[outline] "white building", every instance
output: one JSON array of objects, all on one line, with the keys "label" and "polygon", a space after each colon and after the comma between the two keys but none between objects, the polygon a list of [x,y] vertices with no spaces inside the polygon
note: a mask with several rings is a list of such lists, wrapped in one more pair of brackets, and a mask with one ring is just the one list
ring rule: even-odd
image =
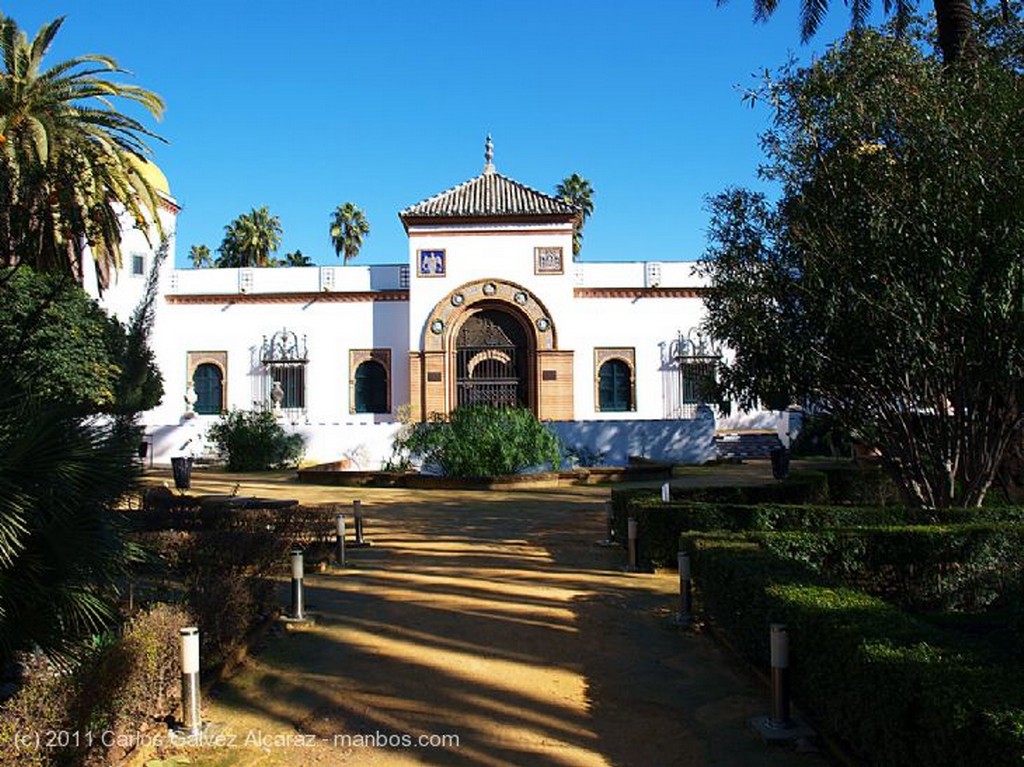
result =
[{"label": "white building", "polygon": [[[687,262],[579,263],[572,260],[572,232],[578,213],[574,207],[496,172],[489,143],[481,175],[399,212],[409,240],[407,259],[393,265],[178,270],[173,267],[174,223],[178,209],[165,178],[152,164],[146,170],[162,197],[161,216],[172,250],[159,272],[160,295],[152,344],[165,381],[163,402],[143,417],[155,461],[206,451],[204,431],[224,409],[275,406],[285,426],[307,437],[307,462],[348,460],[354,468],[375,468],[391,453],[391,440],[403,417],[420,420],[470,402],[518,403],[527,406],[556,430],[567,446],[605,453],[608,463],[622,463],[629,454],[697,463],[713,457],[714,414],[700,405],[697,381],[712,370],[717,356],[700,341],[696,330],[703,314],[702,285]],[[154,252],[140,232],[127,229],[123,246],[125,264],[102,302],[125,319],[141,297]],[[719,428],[776,427],[774,414],[760,413],[742,421],[719,421]]]}]

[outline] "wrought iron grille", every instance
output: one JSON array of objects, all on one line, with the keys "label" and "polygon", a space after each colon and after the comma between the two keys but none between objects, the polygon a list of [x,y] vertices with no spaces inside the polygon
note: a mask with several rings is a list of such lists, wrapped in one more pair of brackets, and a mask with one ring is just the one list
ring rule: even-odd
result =
[{"label": "wrought iron grille", "polygon": [[456,339],[456,406],[487,404],[499,407],[528,406],[528,380],[526,366],[526,338],[522,327],[510,316],[500,311],[486,310],[467,319]]},{"label": "wrought iron grille", "polygon": [[665,389],[666,415],[677,418],[694,418],[698,407],[708,403],[710,390],[716,380],[717,368],[721,358],[720,348],[697,329],[693,329],[685,334],[680,332],[669,348],[669,366],[664,369],[667,377]]},{"label": "wrought iron grille", "polygon": [[264,335],[260,351],[260,361],[263,367],[263,374],[260,378],[261,388],[260,399],[268,407],[276,407],[294,414],[305,410],[306,406],[305,398],[306,382],[305,370],[308,362],[308,351],[305,336],[299,337],[296,333],[285,328],[268,338]]}]

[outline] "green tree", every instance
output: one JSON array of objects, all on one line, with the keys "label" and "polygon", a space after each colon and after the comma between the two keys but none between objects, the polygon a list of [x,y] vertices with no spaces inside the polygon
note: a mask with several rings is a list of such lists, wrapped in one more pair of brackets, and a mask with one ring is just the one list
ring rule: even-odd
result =
[{"label": "green tree", "polygon": [[239,216],[225,227],[225,234],[218,252],[221,254],[216,263],[217,267],[263,267],[276,265],[270,255],[280,246],[282,230],[279,218],[270,214],[266,205]]},{"label": "green tree", "polygon": [[144,140],[157,137],[137,120],[117,110],[112,103],[119,98],[160,118],[164,104],[157,95],[140,87],[113,81],[110,76],[128,74],[109,56],[90,54],[68,59],[46,69],[43,60],[63,23],[63,17],[43,26],[31,42],[13,19],[0,15],[0,54],[3,62],[0,83],[0,265],[28,264],[38,270],[68,274],[81,281],[86,244],[95,260],[100,289],[107,287],[111,270],[121,264],[121,208],[149,238],[151,223],[160,232],[156,193],[139,169],[149,151]]},{"label": "green tree", "polygon": [[286,255],[283,264],[286,266],[298,267],[313,266],[314,264],[311,258],[302,253],[300,249]]},{"label": "green tree", "polygon": [[[937,43],[945,62],[951,64],[959,60],[965,52],[973,48],[976,41],[971,0],[932,0],[936,21]],[[802,41],[806,42],[815,34],[824,18],[829,6],[828,0],[800,0]],[[897,31],[901,32],[906,29],[918,7],[918,0],[882,0],[884,12],[893,15]],[[872,0],[853,0],[848,3],[851,15],[851,25],[856,31],[864,28],[872,7]],[[778,7],[778,0],[753,0],[755,21],[762,22],[770,18]],[[1000,0],[1004,15],[1008,13],[1008,0]],[[717,0],[720,6],[728,0]]]},{"label": "green tree", "polygon": [[921,507],[974,506],[982,502],[1008,443],[1019,435],[1024,415],[1024,234],[1019,213],[1024,207],[1024,95],[1013,72],[979,58],[977,66],[951,79],[941,63],[907,43],[867,33],[850,37],[807,70],[786,70],[760,92],[774,106],[774,125],[761,140],[769,159],[763,173],[783,189],[778,204],[745,190],[730,190],[712,199],[711,245],[700,269],[709,279],[707,331],[736,350],[734,359],[721,370],[723,391],[749,405],[778,393],[805,398],[880,449],[883,463],[899,482],[909,502]]},{"label": "green tree", "polygon": [[590,182],[577,173],[573,173],[558,184],[555,190],[556,195],[566,202],[577,207],[581,214],[573,228],[573,252],[574,260],[578,258],[582,245],[583,233],[582,231],[587,220],[592,215],[594,208],[592,198],[594,193]]},{"label": "green tree", "polygon": [[204,244],[190,246],[189,257],[193,268],[204,268],[213,266],[213,261],[211,252],[208,246]]},{"label": "green tree", "polygon": [[343,263],[346,265],[357,256],[363,244],[364,239],[370,232],[370,226],[363,211],[350,202],[338,206],[332,214],[329,232],[331,241],[337,256],[344,254]]}]

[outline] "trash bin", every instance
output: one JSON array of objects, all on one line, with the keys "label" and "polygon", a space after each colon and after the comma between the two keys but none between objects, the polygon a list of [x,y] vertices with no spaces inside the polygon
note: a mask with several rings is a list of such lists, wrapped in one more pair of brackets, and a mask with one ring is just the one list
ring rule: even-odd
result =
[{"label": "trash bin", "polygon": [[773,478],[783,480],[789,477],[789,470],[790,454],[788,449],[784,447],[778,447],[771,449],[770,454]]},{"label": "trash bin", "polygon": [[189,457],[172,457],[171,461],[175,487],[180,491],[186,491],[190,489],[191,485],[191,471],[193,458]]}]

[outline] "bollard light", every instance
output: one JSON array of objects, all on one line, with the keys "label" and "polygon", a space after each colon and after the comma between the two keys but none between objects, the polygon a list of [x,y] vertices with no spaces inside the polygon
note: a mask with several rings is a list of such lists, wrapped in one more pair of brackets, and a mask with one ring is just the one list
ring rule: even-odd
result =
[{"label": "bollard light", "polygon": [[790,717],[790,702],[788,672],[789,662],[789,650],[788,633],[784,624],[775,623],[770,625],[771,683],[772,700],[769,720],[770,726],[779,729],[786,729],[794,726]]},{"label": "bollard light", "polygon": [[337,562],[339,566],[346,567],[345,536],[345,517],[343,513],[339,513],[336,518],[337,532],[336,531],[337,541]]},{"label": "bollard light", "polygon": [[616,546],[614,526],[614,509],[612,500],[605,501],[605,511],[606,533],[604,540],[598,541],[597,546],[608,547]]},{"label": "bollard light", "polygon": [[291,608],[291,617],[296,620],[304,620],[304,614],[303,584],[304,574],[304,568],[303,553],[302,549],[296,547],[291,550],[291,567],[292,571],[291,590],[292,601]]},{"label": "bollard light", "polygon": [[678,622],[682,625],[689,624],[692,620],[692,599],[691,566],[690,558],[688,552],[678,552],[678,563],[680,582],[680,606]]},{"label": "bollard light", "polygon": [[364,521],[362,511],[361,501],[357,499],[353,501],[353,511],[355,532],[354,535],[355,539],[353,545],[355,547],[366,547],[372,545],[364,537],[364,528],[363,530]]},{"label": "bollard light", "polygon": [[638,524],[636,518],[630,517],[627,522],[627,539],[628,557],[629,561],[628,566],[631,571],[637,570],[638,566]]},{"label": "bollard light", "polygon": [[669,503],[671,499],[670,486],[668,482],[664,482],[661,488],[661,499],[662,503]]},{"label": "bollard light", "polygon": [[195,736],[199,734],[201,728],[200,709],[200,694],[199,673],[200,665],[199,632],[197,627],[180,628],[181,669],[183,725],[184,734],[188,736]]}]

